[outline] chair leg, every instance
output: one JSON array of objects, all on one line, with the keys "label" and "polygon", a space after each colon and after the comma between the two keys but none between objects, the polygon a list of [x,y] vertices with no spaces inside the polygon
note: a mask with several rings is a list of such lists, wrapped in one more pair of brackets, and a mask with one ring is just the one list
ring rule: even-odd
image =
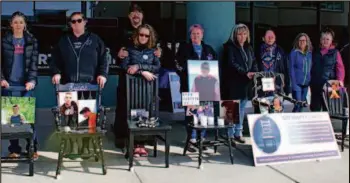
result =
[{"label": "chair leg", "polygon": [[34,146],[33,137],[32,137],[29,142],[30,142],[28,157],[29,159],[29,176],[33,176],[34,174],[34,161],[33,157],[34,151]]},{"label": "chair leg", "polygon": [[56,173],[56,179],[58,179],[58,177],[60,174],[62,163],[63,161],[64,151],[66,148],[66,139],[61,139],[60,148],[58,159]]},{"label": "chair leg", "polygon": [[154,136],[153,143],[153,156],[156,157],[157,157],[157,136]]},{"label": "chair leg", "polygon": [[168,137],[168,133],[166,132],[165,132],[165,158],[166,168],[169,168],[169,163],[170,149],[170,145]]},{"label": "chair leg", "polygon": [[98,143],[100,156],[101,160],[103,175],[106,175],[107,172],[104,159],[103,143],[102,137],[98,137]]},{"label": "chair leg", "polygon": [[347,124],[348,120],[343,120],[342,123],[342,134],[341,139],[342,137],[341,142],[342,140],[341,145],[341,149],[342,153],[344,150],[345,136],[346,138]]},{"label": "chair leg", "polygon": [[[218,141],[219,133],[219,129],[216,129],[215,138],[216,143],[215,141],[216,144]],[[217,146],[214,146],[214,153],[217,153]]]},{"label": "chair leg", "polygon": [[[231,162],[231,164],[234,164],[234,159],[232,151],[232,147],[230,143],[230,138],[228,138],[227,142],[228,144],[229,150],[229,154]],[[229,129],[227,129],[227,136],[229,137]]]},{"label": "chair leg", "polygon": [[98,151],[97,148],[98,145],[97,144],[95,136],[93,139],[92,137],[92,142],[94,153],[95,161],[98,162],[99,160],[99,156],[100,156]]},{"label": "chair leg", "polygon": [[188,147],[191,137],[190,131],[188,126],[187,128],[187,136],[184,149],[183,152],[183,156],[185,156],[187,151]]},{"label": "chair leg", "polygon": [[129,153],[128,157],[129,161],[129,171],[133,171],[133,159],[134,155],[133,157],[134,147],[134,136],[132,132],[128,132],[130,133],[129,136],[128,155]]},{"label": "chair leg", "polygon": [[202,158],[203,144],[203,138],[201,134],[201,130],[197,130],[197,138],[199,153],[198,164],[198,168],[200,169],[204,168],[202,166],[202,160],[203,156]]}]

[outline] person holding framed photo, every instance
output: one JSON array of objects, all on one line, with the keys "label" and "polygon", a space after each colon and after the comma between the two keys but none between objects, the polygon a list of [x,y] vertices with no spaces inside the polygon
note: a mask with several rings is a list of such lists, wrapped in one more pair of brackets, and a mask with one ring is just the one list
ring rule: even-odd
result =
[{"label": "person holding framed photo", "polygon": [[[30,97],[34,94],[32,92],[37,84],[38,44],[37,40],[27,29],[27,23],[26,16],[21,12],[18,11],[13,13],[11,17],[10,22],[11,31],[7,32],[2,39],[2,43],[1,66],[1,87],[8,88],[11,86],[25,86],[26,91],[20,94],[21,97]],[[22,149],[19,144],[19,139],[10,140],[9,153],[9,157],[14,158],[19,158]],[[38,143],[37,138],[36,131],[33,123],[31,125],[33,129],[34,147],[34,152],[33,157],[35,161],[39,156],[37,150]],[[4,90],[2,92],[2,96],[7,96],[12,93]],[[27,144],[26,149],[28,153],[29,150],[29,139],[27,139]],[[15,122],[17,118],[21,118],[18,116],[12,118]],[[18,106],[16,108],[14,105],[14,110],[17,110]]]}]

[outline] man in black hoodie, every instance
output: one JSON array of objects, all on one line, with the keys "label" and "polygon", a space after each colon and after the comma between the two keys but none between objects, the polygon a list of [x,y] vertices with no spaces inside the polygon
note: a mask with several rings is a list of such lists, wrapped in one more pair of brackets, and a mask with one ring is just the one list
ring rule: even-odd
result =
[{"label": "man in black hoodie", "polygon": [[53,52],[52,57],[51,67],[53,71],[53,76],[52,80],[53,84],[59,84],[62,79],[62,83],[97,83],[103,89],[107,79],[109,69],[105,46],[102,40],[96,34],[86,31],[85,28],[87,21],[81,12],[74,12],[70,17],[70,24],[72,31],[62,37]]}]

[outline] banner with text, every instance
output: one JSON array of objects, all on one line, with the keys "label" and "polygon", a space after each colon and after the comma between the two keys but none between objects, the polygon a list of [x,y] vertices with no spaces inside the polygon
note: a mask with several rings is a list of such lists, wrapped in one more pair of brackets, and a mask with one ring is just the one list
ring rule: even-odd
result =
[{"label": "banner with text", "polygon": [[261,166],[266,165],[287,163],[326,159],[336,159],[341,157],[329,115],[327,112],[312,112],[308,113],[291,113],[259,114],[248,115],[248,121],[252,142],[252,146],[255,166]]}]

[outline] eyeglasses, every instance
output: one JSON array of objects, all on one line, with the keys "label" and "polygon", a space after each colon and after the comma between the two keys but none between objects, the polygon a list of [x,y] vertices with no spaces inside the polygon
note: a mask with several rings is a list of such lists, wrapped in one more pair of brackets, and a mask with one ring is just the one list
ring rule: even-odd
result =
[{"label": "eyeglasses", "polygon": [[80,19],[76,19],[78,20],[71,20],[71,23],[74,24],[78,22],[79,23],[80,23],[84,20]]},{"label": "eyeglasses", "polygon": [[151,36],[149,35],[148,35],[140,33],[139,35],[140,37],[144,37],[149,38]]}]

